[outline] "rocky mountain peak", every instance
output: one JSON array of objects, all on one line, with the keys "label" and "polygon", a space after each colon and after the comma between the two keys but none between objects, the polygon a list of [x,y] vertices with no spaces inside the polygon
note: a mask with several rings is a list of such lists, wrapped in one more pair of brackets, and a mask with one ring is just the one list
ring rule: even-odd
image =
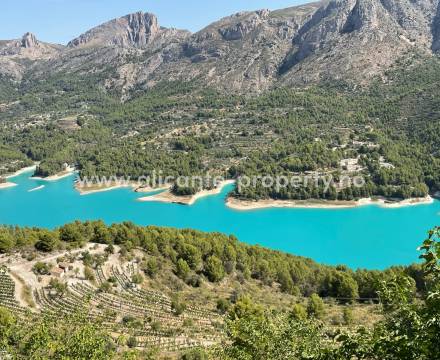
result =
[{"label": "rocky mountain peak", "polygon": [[159,32],[160,28],[158,24],[158,20],[156,16],[152,14],[148,13],[139,12],[137,13],[128,15],[128,28],[129,38],[132,43],[140,47],[148,44],[151,39]]},{"label": "rocky mountain peak", "polygon": [[24,48],[31,48],[39,46],[39,43],[35,35],[29,32],[28,32],[24,34],[21,41],[21,46]]},{"label": "rocky mountain peak", "polygon": [[[266,21],[271,11],[265,9],[249,13],[239,13],[235,15],[236,18],[240,18],[241,20],[223,27],[218,30],[224,40],[230,41],[233,40],[238,40],[242,39],[247,35],[254,31],[259,26]],[[225,18],[230,21],[233,20],[233,17]]]},{"label": "rocky mountain peak", "polygon": [[378,26],[378,22],[377,9],[378,5],[375,1],[367,0],[357,0],[347,19],[343,29],[343,33],[350,33],[354,31],[358,31],[364,28],[364,27],[375,28]]},{"label": "rocky mountain peak", "polygon": [[156,16],[150,13],[137,12],[110,21],[92,29],[83,34],[79,37],[71,41],[68,45],[70,47],[76,47],[82,45],[113,46],[142,48],[151,43],[161,30]]}]

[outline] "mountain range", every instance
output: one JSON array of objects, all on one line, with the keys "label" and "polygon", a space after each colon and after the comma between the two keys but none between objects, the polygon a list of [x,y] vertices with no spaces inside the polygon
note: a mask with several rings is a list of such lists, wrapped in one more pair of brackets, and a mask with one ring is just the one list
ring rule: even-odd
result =
[{"label": "mountain range", "polygon": [[102,84],[105,88],[120,90],[124,95],[135,89],[147,89],[162,81],[200,81],[205,85],[228,91],[262,91],[280,85],[294,86],[337,79],[363,84],[378,75],[383,75],[398,60],[411,52],[419,52],[431,56],[440,50],[440,11],[439,0],[330,0],[273,11],[265,10],[238,13],[220,20],[195,33],[184,30],[161,27],[156,16],[149,13],[139,12],[115,19],[94,28],[72,40],[66,45],[50,44],[40,41],[32,34],[26,33],[22,39],[0,41],[0,75],[15,81],[38,80],[64,73],[86,76],[90,74],[102,74]]}]

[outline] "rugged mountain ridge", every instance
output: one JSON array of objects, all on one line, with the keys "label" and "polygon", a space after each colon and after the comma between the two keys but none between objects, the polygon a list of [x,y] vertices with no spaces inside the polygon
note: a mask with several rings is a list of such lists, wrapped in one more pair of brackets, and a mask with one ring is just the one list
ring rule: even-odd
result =
[{"label": "rugged mountain ridge", "polygon": [[435,16],[438,9],[438,0],[433,1],[423,0],[416,1],[404,0],[336,0],[323,5],[303,27],[293,41],[294,46],[286,58],[281,69],[281,74],[287,74],[284,80],[288,82],[304,82],[317,81],[324,78],[345,78],[363,81],[383,72],[399,58],[409,51],[418,51],[430,54],[433,42],[433,33],[436,29]]},{"label": "rugged mountain ridge", "polygon": [[177,33],[183,38],[190,33],[186,31],[177,31],[173,29],[169,29],[160,27],[156,16],[149,13],[137,12],[108,22],[92,29],[69,42],[67,47],[74,48],[80,46],[98,46],[96,47],[109,46],[126,47],[145,48],[160,38],[172,39]]},{"label": "rugged mountain ridge", "polygon": [[[430,56],[440,49],[440,15],[439,0],[331,0],[274,11],[264,10],[239,13],[222,19],[193,34],[184,30],[162,28],[154,14],[140,12],[115,19],[88,31],[70,42],[67,47],[42,43],[29,33],[23,39],[0,43],[1,73],[18,80],[23,78],[38,79],[44,74],[72,73],[82,76],[108,69],[112,69],[102,82],[104,87],[121,90],[125,97],[132,88],[146,89],[162,81],[178,80],[185,81],[197,80],[207,85],[230,91],[261,91],[277,85],[297,85],[329,79],[342,79],[359,83],[366,82],[374,76],[384,73],[395,61],[409,52],[420,52]],[[22,59],[32,59],[26,65]]]},{"label": "rugged mountain ridge", "polygon": [[49,44],[39,41],[34,34],[28,32],[23,35],[21,39],[12,40],[8,41],[0,41],[0,56],[13,56],[32,59],[33,58],[37,60],[42,59],[49,57],[54,56],[60,52],[64,47],[60,45]]},{"label": "rugged mountain ridge", "polygon": [[29,61],[34,62],[44,62],[51,58],[58,56],[64,47],[60,45],[49,44],[39,41],[34,34],[28,32],[23,35],[22,39],[18,39],[6,41],[0,41],[0,76],[2,75],[17,80],[21,80],[24,74],[27,70],[29,66]]}]

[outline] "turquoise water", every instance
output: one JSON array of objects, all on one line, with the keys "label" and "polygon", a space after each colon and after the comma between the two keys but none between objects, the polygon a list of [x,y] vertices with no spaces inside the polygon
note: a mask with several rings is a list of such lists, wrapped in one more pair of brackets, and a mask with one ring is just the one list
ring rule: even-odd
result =
[{"label": "turquoise water", "polygon": [[[228,209],[224,204],[224,200],[232,185],[225,188],[220,195],[200,199],[194,206],[186,206],[174,204],[139,202],[135,199],[146,195],[135,193],[128,188],[82,196],[73,188],[74,176],[53,182],[30,179],[31,172],[9,179],[19,185],[13,188],[0,190],[0,224],[47,227],[52,228],[74,220],[102,219],[108,224],[129,220],[140,225],[154,225],[184,228],[193,228],[205,231],[216,231],[236,235],[241,241],[312,258],[319,262],[329,264],[345,264],[353,268],[382,269],[391,265],[408,264],[417,261],[417,248],[424,239],[428,229],[440,224],[440,202],[436,200],[433,204],[395,209],[386,209],[375,206],[369,206],[351,209],[328,210],[324,209],[268,209],[243,212]],[[43,189],[32,192],[27,191],[45,184]]]}]

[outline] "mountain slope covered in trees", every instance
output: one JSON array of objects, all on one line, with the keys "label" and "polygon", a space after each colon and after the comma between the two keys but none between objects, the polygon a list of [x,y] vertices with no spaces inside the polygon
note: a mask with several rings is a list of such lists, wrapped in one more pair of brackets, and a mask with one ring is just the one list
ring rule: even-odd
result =
[{"label": "mountain slope covered in trees", "polygon": [[[239,95],[225,95],[213,89],[200,89],[196,83],[165,82],[148,92],[139,91],[134,98],[123,103],[97,86],[99,75],[85,79],[69,76],[49,78],[42,82],[27,82],[16,88],[16,101],[7,100],[0,114],[4,125],[0,131],[3,146],[0,158],[4,173],[22,167],[32,161],[40,161],[39,174],[45,176],[62,171],[64,163],[76,165],[82,177],[129,176],[133,179],[160,171],[170,176],[216,174],[232,178],[248,175],[295,175],[321,173],[335,177],[363,175],[368,183],[363,189],[343,188],[324,194],[320,188],[300,189],[288,188],[281,192],[273,188],[262,188],[259,183],[235,194],[243,199],[296,199],[323,198],[345,200],[373,196],[404,198],[425,196],[439,191],[438,107],[436,94],[440,64],[438,59],[412,54],[395,65],[387,74],[388,82],[377,79],[366,88],[357,89],[345,83],[326,83],[305,88],[279,88],[254,97]],[[354,168],[346,168],[343,162],[348,160],[357,164]]]},{"label": "mountain slope covered in trees", "polygon": [[[364,176],[367,185],[361,189],[336,185],[324,193],[321,185],[298,189],[262,188],[261,182],[233,194],[240,199],[306,199],[349,200],[373,196],[403,199],[436,194],[440,190],[438,137],[439,129],[438,104],[438,1],[332,0],[274,11],[245,12],[221,19],[196,33],[161,27],[155,15],[140,12],[107,22],[74,39],[66,47],[43,43],[29,33],[22,40],[0,41],[0,61],[4,64],[0,81],[0,174],[9,173],[32,162],[40,162],[36,175],[47,176],[62,171],[65,163],[76,166],[82,177],[124,176],[136,178],[160,171],[169,176],[217,174],[229,178],[251,175],[303,176],[309,174],[325,174],[337,180],[344,176]],[[199,187],[175,190],[177,194],[198,192]]]}]

